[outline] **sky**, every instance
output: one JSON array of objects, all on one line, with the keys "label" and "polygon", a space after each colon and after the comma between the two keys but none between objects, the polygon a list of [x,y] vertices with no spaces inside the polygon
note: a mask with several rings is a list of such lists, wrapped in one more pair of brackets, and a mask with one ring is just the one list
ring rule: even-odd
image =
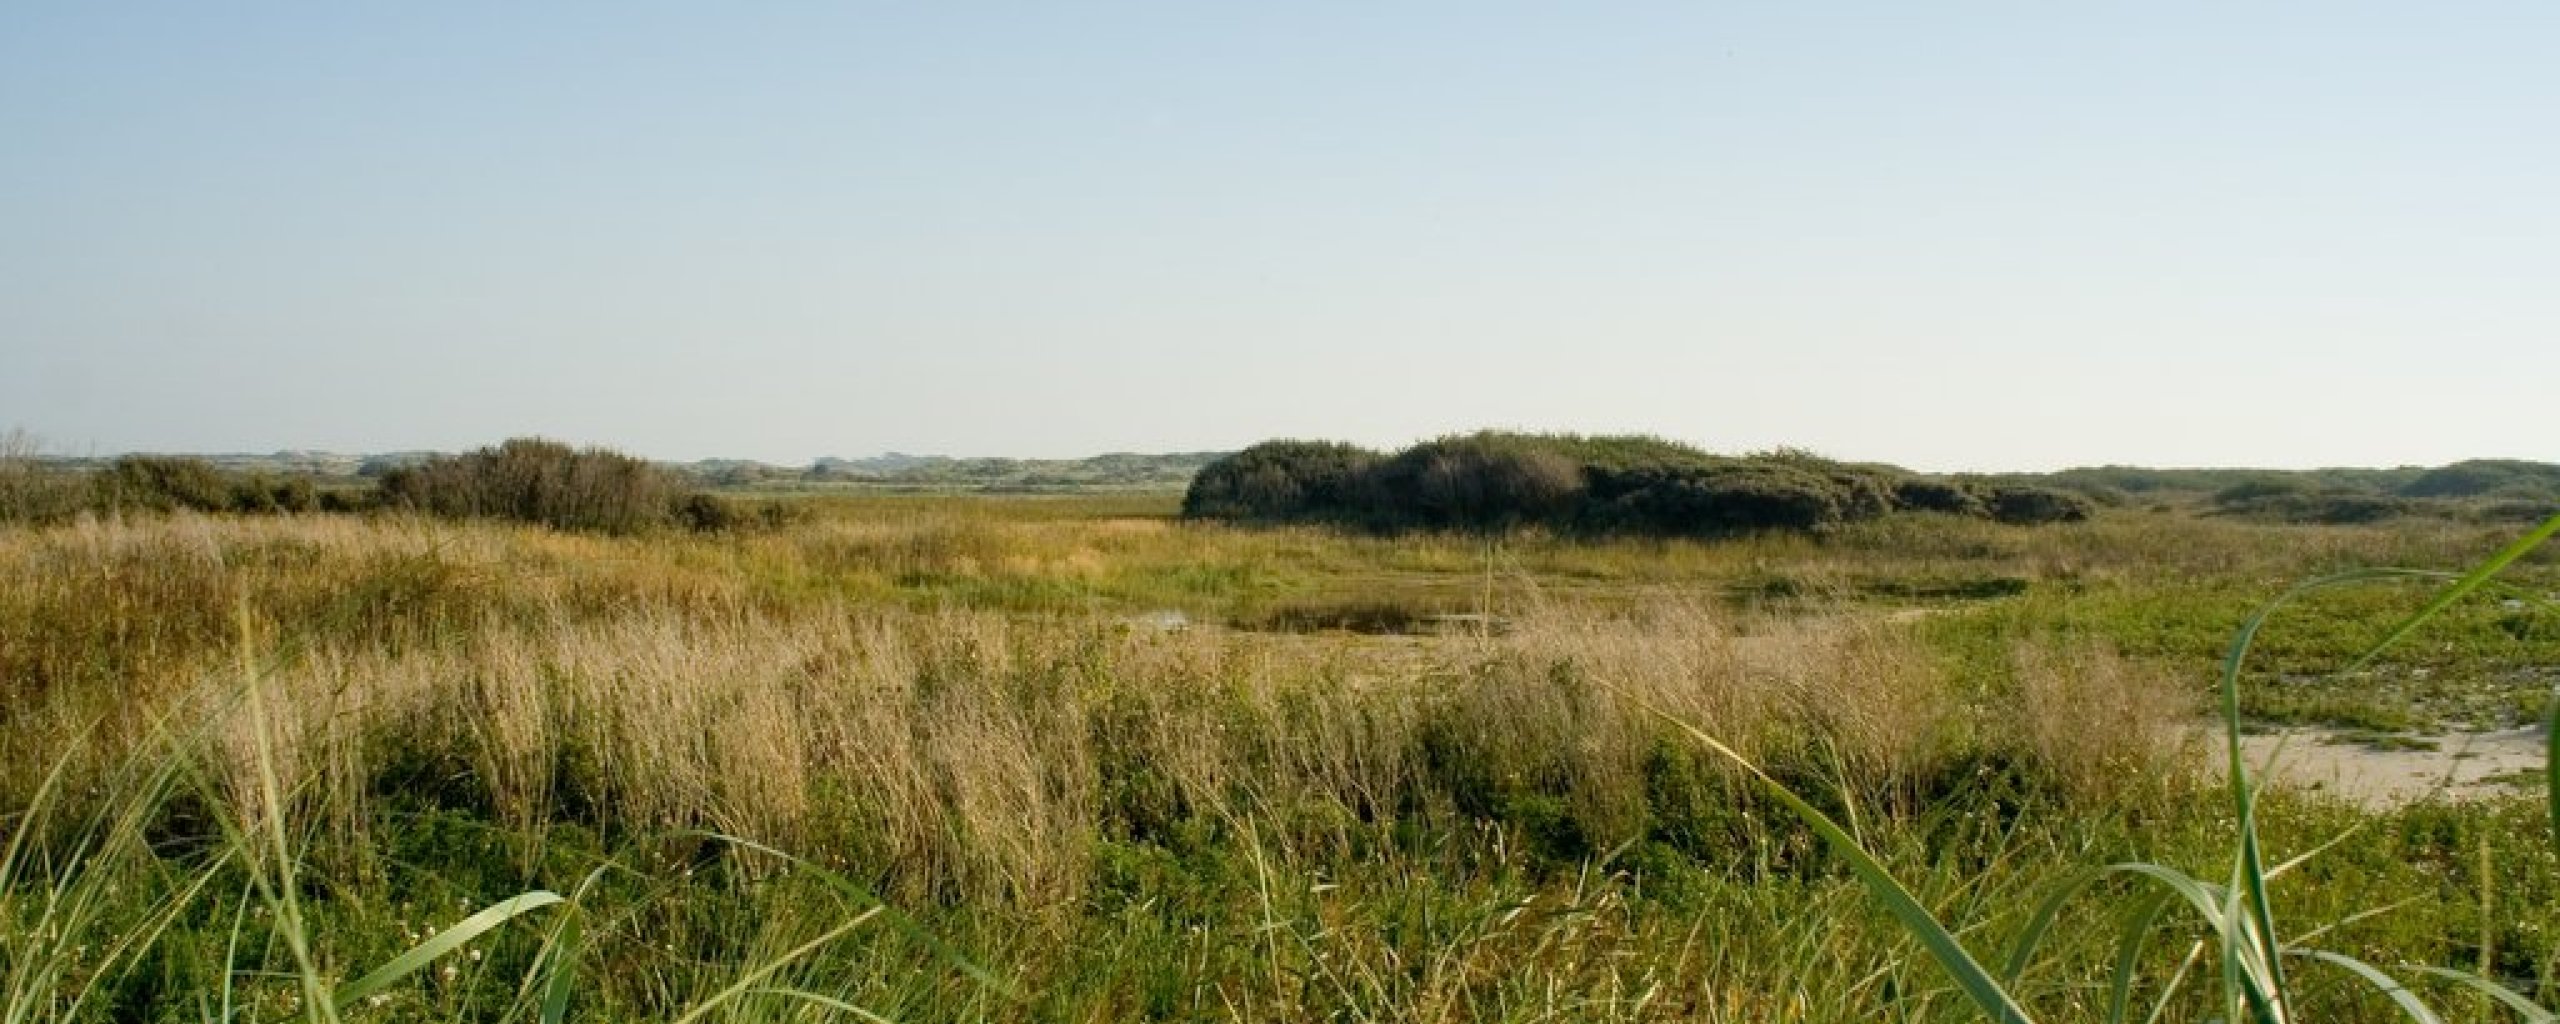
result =
[{"label": "sky", "polygon": [[460,449],[532,434],[674,460],[732,456],[789,464],[885,451],[1034,457],[1228,449],[1279,436],[1387,446],[1478,428],[1652,434],[1734,452],[1785,446],[1927,470],[2435,464],[2473,456],[2560,460],[2560,65],[2560,6],[2536,3],[1750,4],[98,4],[0,9],[0,420],[62,452]]}]

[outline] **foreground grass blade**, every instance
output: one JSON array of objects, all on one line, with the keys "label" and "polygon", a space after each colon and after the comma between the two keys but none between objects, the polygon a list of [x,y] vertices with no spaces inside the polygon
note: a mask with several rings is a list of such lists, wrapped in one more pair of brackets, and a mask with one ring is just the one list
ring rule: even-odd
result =
[{"label": "foreground grass blade", "polygon": [[[264,709],[262,676],[253,657],[256,633],[255,622],[244,592],[237,607],[238,657],[254,741],[256,780],[263,802],[263,817],[274,860],[274,883],[263,887],[262,896],[274,906],[281,935],[294,960],[305,1003],[315,1017],[335,1024],[338,1004],[328,998],[316,959],[311,951],[298,896],[300,887],[295,877],[298,856],[287,839],[285,821],[290,806],[277,772],[269,719]],[[263,872],[252,871],[252,878],[264,878]]]},{"label": "foreground grass blade", "polygon": [[770,995],[797,1000],[850,1015],[875,1024],[895,1024],[890,1019],[838,998],[795,988],[781,987],[766,987],[752,994]]},{"label": "foreground grass blade", "polygon": [[2556,515],[2470,570],[2441,592],[2424,607],[2400,623],[2369,651],[2350,666],[2349,671],[2363,667],[2387,648],[2403,639],[2451,605],[2476,590],[2509,565],[2560,533],[2560,515]]},{"label": "foreground grass blade", "polygon": [[574,908],[552,940],[553,958],[550,973],[545,981],[538,1019],[542,1024],[562,1024],[566,1020],[569,1001],[574,993],[576,974],[576,958],[583,940],[583,929],[579,919],[580,915]]},{"label": "foreground grass blade", "polygon": [[823,946],[849,933],[885,911],[885,907],[873,906],[827,932],[747,972],[735,982],[674,1020],[674,1024],[688,1024],[701,1018],[723,1004],[756,987],[767,977]]},{"label": "foreground grass blade", "polygon": [[342,1012],[415,972],[434,960],[461,947],[473,939],[527,912],[562,902],[562,897],[549,891],[535,890],[495,904],[422,941],[370,973],[341,987],[333,997],[333,1004]]},{"label": "foreground grass blade", "polygon": [[2319,950],[2291,950],[2294,955],[2342,968],[2368,983],[2387,997],[2410,1019],[2421,1024],[2442,1024],[2442,1020],[2402,983],[2380,970],[2360,960],[2331,952]]},{"label": "foreground grass blade", "polygon": [[1750,774],[1769,793],[1822,838],[1848,864],[1858,879],[1931,954],[1986,1016],[2000,1024],[2032,1024],[2032,1019],[1985,967],[1980,964],[1958,939],[1843,828],[1761,769],[1757,764],[1694,726],[1614,686],[1627,699],[1679,729]]},{"label": "foreground grass blade", "polygon": [[[2554,515],[2453,582],[2421,609],[2406,619],[2350,666],[2350,670],[2364,666],[2389,647],[2403,639],[2456,602],[2489,583],[2490,579],[2509,565],[2560,534],[2560,515]],[[2555,691],[2546,713],[2546,767],[2551,824],[2555,846],[2560,846],[2560,691]]]},{"label": "foreground grass blade", "polygon": [[2012,983],[2021,976],[2065,903],[2098,881],[2117,875],[2132,875],[2158,883],[2168,896],[2185,900],[2215,933],[2228,941],[2228,917],[2223,904],[2228,895],[2217,886],[2207,884],[2176,870],[2145,862],[2125,862],[2081,871],[2057,886],[2029,917],[2029,923],[2017,939],[2004,972],[2004,981]]},{"label": "foreground grass blade", "polygon": [[[865,886],[823,866],[759,842],[715,832],[697,831],[676,834],[707,839],[778,858],[811,875],[854,902],[866,904],[885,918],[884,923],[952,964],[973,980],[1008,999],[1019,998],[1011,986],[998,976],[972,961],[875,895]],[[870,912],[865,912],[863,920],[874,915]]]},{"label": "foreground grass blade", "polygon": [[566,1020],[569,1001],[573,994],[577,975],[577,959],[583,950],[585,902],[591,891],[610,872],[624,869],[618,860],[608,859],[585,875],[569,894],[535,954],[519,994],[520,1000],[539,987],[541,993],[536,1020],[543,1024],[561,1024]]},{"label": "foreground grass blade", "polygon": [[2560,1016],[2535,1004],[2525,997],[2501,984],[2467,972],[2426,965],[2405,965],[2403,969],[2454,982],[2485,995],[2509,1009],[2528,1024],[2552,1024],[2560,1020]]},{"label": "foreground grass blade", "polygon": [[[2224,953],[2226,967],[2225,986],[2238,985],[2256,1018],[2276,1024],[2290,1021],[2289,990],[2281,963],[2282,950],[2267,889],[2267,872],[2255,822],[2256,794],[2249,780],[2241,743],[2240,681],[2254,640],[2277,611],[2320,591],[2379,582],[2442,578],[2444,574],[2402,569],[2360,569],[2317,578],[2290,588],[2260,608],[2238,629],[2224,657],[2219,683],[2226,737],[2228,784],[2239,829],[2239,846],[2234,865],[2232,884],[2250,920],[2238,931],[2249,947],[2245,952],[2226,942]],[[2401,633],[2415,627],[2404,622]]]},{"label": "foreground grass blade", "polygon": [[2119,939],[2118,950],[2110,977],[2107,1024],[2124,1024],[2130,1011],[2132,990],[2143,954],[2153,930],[2171,907],[2174,893],[2164,892],[2151,896],[2129,920]]}]

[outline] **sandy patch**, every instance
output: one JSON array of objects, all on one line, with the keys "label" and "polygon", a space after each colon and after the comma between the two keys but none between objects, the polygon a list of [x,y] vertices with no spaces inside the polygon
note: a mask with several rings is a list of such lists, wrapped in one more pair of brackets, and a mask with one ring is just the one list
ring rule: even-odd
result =
[{"label": "sandy patch", "polygon": [[[2498,731],[2391,737],[2379,744],[2328,729],[2294,728],[2241,738],[2251,772],[2272,778],[2275,785],[2335,794],[2369,808],[2389,808],[2439,794],[2452,799],[2468,799],[2520,791],[2519,776],[2544,770],[2546,741],[2539,727]],[[2218,764],[2223,755],[2218,733],[2208,755]]]}]

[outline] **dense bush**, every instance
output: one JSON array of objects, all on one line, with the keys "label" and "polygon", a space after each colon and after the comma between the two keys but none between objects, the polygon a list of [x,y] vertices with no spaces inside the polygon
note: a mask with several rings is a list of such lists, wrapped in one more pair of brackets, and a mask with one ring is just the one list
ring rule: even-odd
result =
[{"label": "dense bush", "polygon": [[192,458],[128,455],[117,459],[93,481],[102,503],[111,508],[165,512],[180,508],[206,512],[224,511],[230,506],[231,488],[223,473],[208,463]]},{"label": "dense bush", "polygon": [[1368,496],[1372,521],[1386,527],[1497,529],[1529,524],[1562,525],[1571,519],[1586,488],[1582,466],[1566,456],[1520,436],[1482,433],[1420,443],[1377,465],[1369,475]]},{"label": "dense bush", "polygon": [[1603,531],[1624,531],[1670,536],[1711,536],[1769,529],[1815,529],[1844,521],[1848,492],[1835,481],[1786,463],[1735,461],[1721,466],[1648,468],[1596,475],[1588,522]]},{"label": "dense bush", "polygon": [[1986,516],[1987,510],[1981,497],[1974,489],[1958,482],[1926,477],[1911,477],[1895,482],[1894,503],[1905,510],[1977,517]]},{"label": "dense bush", "polygon": [[494,447],[388,470],[378,481],[383,504],[447,517],[507,519],[569,529],[630,533],[680,523],[718,528],[735,522],[729,511],[716,504],[695,501],[673,474],[643,460],[601,448],[576,449],[554,441],[516,438]]},{"label": "dense bush", "polygon": [[747,529],[769,530],[807,521],[809,517],[807,506],[788,499],[740,500],[703,492],[685,494],[675,505],[673,517],[676,524],[693,532],[718,532]]},{"label": "dense bush", "polygon": [[2212,499],[2216,505],[2228,508],[2239,508],[2269,499],[2292,497],[2307,493],[2311,488],[2302,480],[2292,477],[2276,477],[2272,476],[2245,480],[2220,489],[2213,494]]},{"label": "dense bush", "polygon": [[308,478],[228,472],[198,458],[130,455],[119,458],[89,479],[90,509],[102,512],[167,512],[181,509],[206,513],[238,512],[252,514],[307,513],[324,509],[321,493]]},{"label": "dense bush", "polygon": [[38,441],[22,431],[13,430],[0,435],[0,522],[51,523],[70,519],[88,504],[88,489],[78,476],[55,467],[40,459]]},{"label": "dense bush", "polygon": [[2459,462],[2427,471],[2399,489],[2399,494],[2409,497],[2487,497],[2512,498],[2560,497],[2560,465],[2514,460],[2484,460]]},{"label": "dense bush", "polygon": [[183,510],[205,513],[277,514],[340,510],[347,502],[320,491],[308,477],[229,472],[198,458],[144,455],[124,455],[98,470],[79,470],[51,464],[24,452],[0,452],[0,521],[41,524],[66,522],[82,514],[107,515],[162,513]]},{"label": "dense bush", "polygon": [[2079,494],[2052,488],[2020,485],[2004,485],[1992,488],[1986,496],[1986,509],[1995,521],[2011,525],[2036,525],[2085,521],[2093,513],[2093,502]]},{"label": "dense bush", "polygon": [[2430,502],[2359,491],[2300,492],[2278,490],[2232,500],[2217,500],[2217,506],[2223,513],[2266,522],[2298,524],[2350,525],[2375,523],[2419,511]]},{"label": "dense bush", "polygon": [[1262,443],[1209,464],[1194,477],[1185,496],[1182,513],[1187,517],[1273,522],[1347,520],[1362,515],[1359,491],[1364,477],[1378,461],[1376,453],[1344,443],[1281,440]]},{"label": "dense bush", "polygon": [[2048,488],[1984,485],[1918,477],[1892,466],[1845,463],[1791,448],[1741,457],[1722,457],[1662,439],[1484,432],[1433,439],[1384,457],[1343,443],[1270,441],[1211,463],[1195,479],[1183,505],[1187,517],[1262,522],[1331,522],[1389,531],[1409,529],[1502,530],[1529,525],[1570,532],[1712,537],[1764,530],[1819,530],[1908,510],[1995,517],[1994,498],[2005,502],[2002,522],[2039,523],[2087,518],[2092,504],[2082,496]]},{"label": "dense bush", "polygon": [[2473,510],[2473,516],[2480,521],[2490,523],[2534,524],[2560,513],[2560,501],[2546,498],[2507,498],[2482,503]]}]

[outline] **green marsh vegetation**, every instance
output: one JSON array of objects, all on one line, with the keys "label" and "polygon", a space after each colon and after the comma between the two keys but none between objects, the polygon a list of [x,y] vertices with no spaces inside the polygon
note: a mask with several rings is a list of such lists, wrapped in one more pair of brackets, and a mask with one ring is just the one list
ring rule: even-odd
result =
[{"label": "green marsh vegetation", "polygon": [[[2364,566],[2470,567],[2522,531],[2448,516],[2312,526],[2126,500],[2075,522],[2016,528],[1962,511],[1890,511],[1805,529],[1607,537],[1523,516],[1492,550],[1472,519],[1387,531],[1186,521],[1175,495],[1095,498],[811,498],[752,528],[565,531],[493,518],[122,511],[0,530],[0,812],[10,838],[0,876],[0,997],[8,1020],[498,1020],[858,1019],[847,1007],[894,1020],[1977,1020],[1981,1011],[1817,831],[1753,776],[1687,732],[1705,730],[1825,815],[1994,970],[2062,887],[2097,865],[2141,861],[2225,885],[2241,820],[2202,742],[2232,631],[2291,584]],[[2560,886],[2547,793],[2527,784],[2504,797],[2365,812],[2325,794],[2275,789],[2249,804],[2279,935],[2388,968],[2450,1020],[2510,1013],[2485,992],[2404,965],[2481,975],[2546,1008],[2560,1002]],[[2546,715],[2559,652],[2543,605],[2560,571],[2540,550],[2369,663],[2358,659],[2429,598],[2425,585],[2322,590],[2266,620],[2237,693],[2244,719],[2422,730],[2508,726]],[[2219,952],[2170,915],[2129,958],[2120,940],[2154,905],[2136,880],[2113,876],[2064,906],[2007,992],[2035,1020],[2106,1020],[2121,976],[2137,1012],[2196,1022],[2226,1014]],[[2291,1020],[2405,1020],[2386,995],[2328,966],[2287,963]],[[1503,630],[1439,629],[1437,617],[1489,610]]]}]

